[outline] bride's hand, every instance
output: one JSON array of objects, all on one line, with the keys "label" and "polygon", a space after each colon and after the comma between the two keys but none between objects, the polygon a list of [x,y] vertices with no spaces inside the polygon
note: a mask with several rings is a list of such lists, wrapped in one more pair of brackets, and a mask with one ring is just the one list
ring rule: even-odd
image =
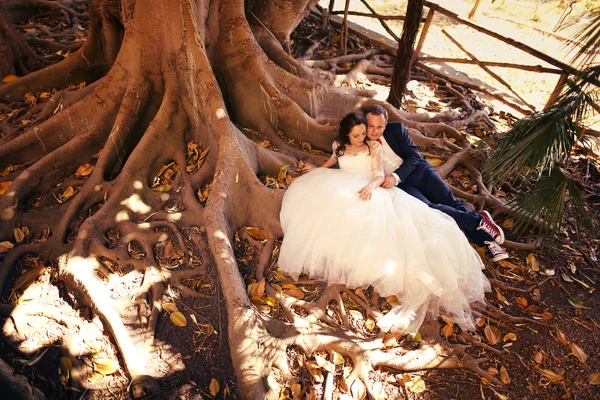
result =
[{"label": "bride's hand", "polygon": [[371,200],[372,190],[371,186],[367,185],[368,186],[363,187],[358,193],[361,200]]},{"label": "bride's hand", "polygon": [[313,165],[308,163],[305,163],[302,169],[303,173],[306,173],[310,172],[316,168],[317,167]]}]

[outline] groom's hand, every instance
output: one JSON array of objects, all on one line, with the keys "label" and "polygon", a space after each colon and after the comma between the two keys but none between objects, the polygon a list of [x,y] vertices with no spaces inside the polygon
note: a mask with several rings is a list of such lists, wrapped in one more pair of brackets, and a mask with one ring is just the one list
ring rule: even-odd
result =
[{"label": "groom's hand", "polygon": [[396,180],[394,176],[392,175],[387,175],[381,185],[384,188],[388,189],[394,187],[396,184]]}]

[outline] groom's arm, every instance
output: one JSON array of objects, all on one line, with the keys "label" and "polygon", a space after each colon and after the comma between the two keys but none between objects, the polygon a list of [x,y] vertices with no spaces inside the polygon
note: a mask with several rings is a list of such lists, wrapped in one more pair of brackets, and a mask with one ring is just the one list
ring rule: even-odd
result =
[{"label": "groom's arm", "polygon": [[394,122],[388,124],[387,128],[392,129],[392,132],[399,146],[401,153],[397,154],[403,159],[403,163],[393,172],[399,177],[400,182],[404,182],[417,166],[422,159],[417,147],[409,135],[406,127],[401,123],[392,123]]}]

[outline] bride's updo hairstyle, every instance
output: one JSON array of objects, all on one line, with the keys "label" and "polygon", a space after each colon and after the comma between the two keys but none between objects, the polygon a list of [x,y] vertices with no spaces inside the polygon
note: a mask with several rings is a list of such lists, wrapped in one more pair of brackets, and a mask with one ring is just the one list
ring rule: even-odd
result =
[{"label": "bride's updo hairstyle", "polygon": [[[335,150],[336,157],[339,157],[343,155],[347,145],[351,144],[350,143],[349,134],[354,127],[363,124],[366,128],[367,123],[364,117],[360,114],[356,112],[351,112],[345,116],[340,120],[340,124],[336,141],[338,142],[338,146]],[[369,150],[370,153],[370,147]]]}]

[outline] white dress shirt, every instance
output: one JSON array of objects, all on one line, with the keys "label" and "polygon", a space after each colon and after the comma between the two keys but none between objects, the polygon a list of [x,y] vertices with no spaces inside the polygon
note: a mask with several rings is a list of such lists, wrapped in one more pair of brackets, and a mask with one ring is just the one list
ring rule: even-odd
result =
[{"label": "white dress shirt", "polygon": [[400,182],[400,178],[398,176],[394,171],[403,163],[403,159],[396,154],[391,148],[385,139],[383,135],[379,139],[381,140],[383,159],[384,173],[385,171],[386,176],[392,174],[396,179],[396,185]]}]

